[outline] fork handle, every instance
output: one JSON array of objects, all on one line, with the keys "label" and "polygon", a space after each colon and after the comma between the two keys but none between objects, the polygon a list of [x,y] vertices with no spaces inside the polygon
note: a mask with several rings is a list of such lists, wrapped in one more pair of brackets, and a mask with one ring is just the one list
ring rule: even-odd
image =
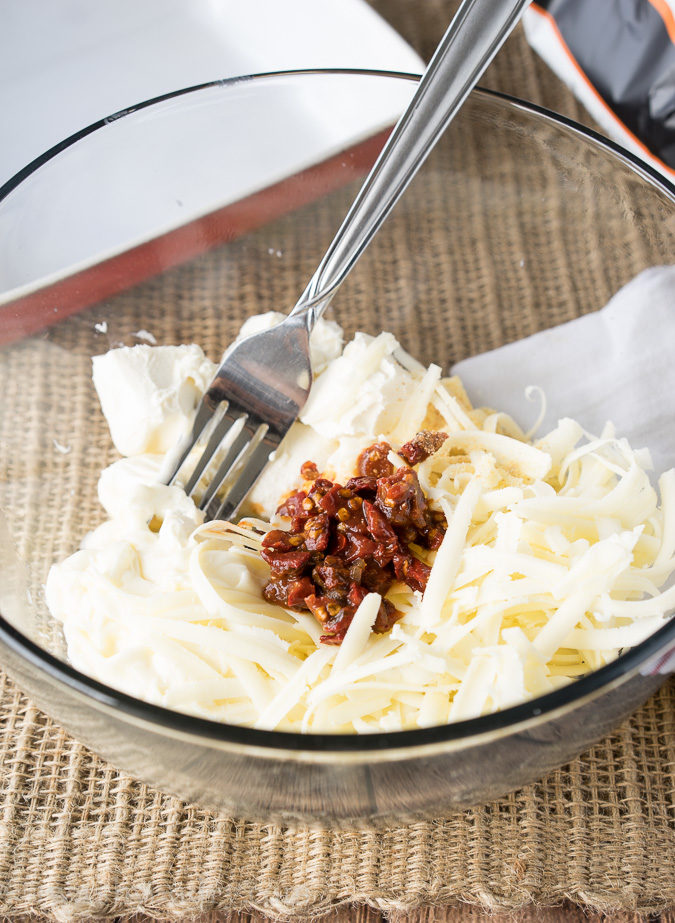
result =
[{"label": "fork handle", "polygon": [[290,316],[305,315],[309,331],[324,312],[337,290],[357,261],[513,28],[530,0],[463,0],[457,12],[434,54],[407,108],[397,123],[317,269]]}]

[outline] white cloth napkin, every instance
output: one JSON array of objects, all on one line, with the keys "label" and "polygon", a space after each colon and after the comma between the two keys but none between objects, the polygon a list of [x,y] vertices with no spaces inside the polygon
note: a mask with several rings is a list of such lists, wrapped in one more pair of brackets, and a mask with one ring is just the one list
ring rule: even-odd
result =
[{"label": "white cloth napkin", "polygon": [[497,349],[459,362],[451,370],[460,376],[473,403],[506,411],[526,430],[535,422],[541,402],[528,400],[525,393],[528,386],[539,386],[546,396],[546,415],[536,434],[541,436],[553,428],[561,417],[572,417],[597,436],[608,419],[615,423],[617,435],[627,437],[633,448],[649,447],[656,475],[675,465],[675,265],[647,269],[617,292],[603,309]]},{"label": "white cloth napkin", "polygon": [[[675,265],[647,269],[616,293],[602,310],[458,363],[451,370],[460,376],[474,405],[488,406],[508,412],[526,431],[536,419],[541,405],[527,400],[528,386],[539,386],[546,396],[546,414],[536,434],[543,435],[554,427],[561,416],[572,417],[593,434],[599,434],[608,419],[615,423],[617,435],[627,437],[633,448],[649,447],[656,475],[675,465]],[[675,672],[675,646],[658,654],[642,667],[643,674]]]}]

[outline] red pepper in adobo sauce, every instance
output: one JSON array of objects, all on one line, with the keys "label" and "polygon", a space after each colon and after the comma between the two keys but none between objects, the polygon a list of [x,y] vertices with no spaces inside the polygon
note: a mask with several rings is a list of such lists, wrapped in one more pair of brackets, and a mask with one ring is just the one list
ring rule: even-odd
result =
[{"label": "red pepper in adobo sauce", "polygon": [[[443,514],[429,508],[415,471],[410,467],[395,468],[389,458],[391,447],[386,443],[377,443],[364,450],[357,461],[358,476],[352,478],[343,486],[321,477],[314,462],[305,462],[300,471],[309,489],[294,491],[278,508],[277,513],[290,519],[290,530],[271,530],[263,539],[261,554],[270,567],[270,578],[263,591],[268,601],[299,610],[309,610],[323,627],[322,643],[341,644],[359,604],[370,591],[383,596],[395,580],[403,581],[414,590],[424,592],[431,568],[412,553],[410,544],[431,550],[439,547],[447,525]],[[414,465],[434,453],[447,437],[445,433],[420,433],[400,450],[400,455]],[[390,601],[383,598],[373,628],[376,633],[387,632],[401,616]]]}]

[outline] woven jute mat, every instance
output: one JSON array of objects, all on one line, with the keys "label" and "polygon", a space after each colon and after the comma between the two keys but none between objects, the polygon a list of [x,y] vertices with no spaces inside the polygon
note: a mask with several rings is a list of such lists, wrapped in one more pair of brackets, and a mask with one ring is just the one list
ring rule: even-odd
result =
[{"label": "woven jute mat", "polygon": [[[567,899],[601,910],[659,911],[675,903],[675,683],[669,683],[617,731],[570,764],[494,803],[409,824],[329,829],[281,826],[212,813],[154,790],[108,765],[64,732],[0,674],[0,914],[48,913],[60,920],[89,919],[140,912],[174,919],[207,911],[257,908],[276,915],[312,915],[346,902],[364,902],[383,909],[409,910],[424,905],[464,901],[502,910],[532,903],[553,904]],[[101,519],[95,496],[96,473],[114,457],[89,381],[89,356],[108,345],[93,325],[105,318],[110,322],[109,338],[133,342],[132,332],[148,328],[160,342],[200,341],[213,358],[247,313],[273,304],[290,305],[315,256],[306,252],[308,233],[329,240],[331,229],[320,208],[311,212],[311,227],[293,215],[88,311],[40,336],[1,351],[3,398],[12,415],[2,414],[3,469],[0,473],[0,500],[37,595],[49,563],[74,550],[79,537]],[[520,237],[489,225],[490,190],[468,188],[456,248],[448,252],[442,188],[432,170],[371,257],[367,256],[336,310],[347,328],[394,329],[412,352],[427,361],[440,358],[446,363],[599,307],[621,282],[648,261],[638,240],[620,252],[620,259],[595,274],[591,291],[569,267],[589,264],[590,241],[570,225],[569,233],[542,243],[549,268],[546,283],[515,286],[521,253],[496,246],[500,236],[528,247],[526,213],[513,215],[521,224]],[[483,83],[584,119],[575,101],[532,55],[519,31],[510,39]],[[455,4],[441,0],[381,0],[373,5],[427,57],[448,22]],[[423,215],[433,271],[416,278],[413,238]],[[46,620],[35,627],[47,646],[58,648],[58,635]],[[242,259],[254,247],[261,256],[258,270],[241,276]],[[495,272],[478,271],[485,245],[492,247]],[[418,305],[441,305],[432,323]],[[52,438],[67,446],[68,455],[53,451]],[[507,313],[511,284],[520,297]],[[40,367],[42,378],[32,381],[26,370]],[[532,176],[532,195],[546,178]]]}]

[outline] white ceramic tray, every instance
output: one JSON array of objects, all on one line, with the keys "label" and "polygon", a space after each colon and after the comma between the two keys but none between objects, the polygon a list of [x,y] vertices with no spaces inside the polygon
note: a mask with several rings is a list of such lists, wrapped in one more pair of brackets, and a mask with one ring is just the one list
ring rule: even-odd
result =
[{"label": "white ceramic tray", "polygon": [[[232,76],[287,69],[322,67],[370,68],[420,73],[424,66],[419,56],[362,0],[114,0],[92,3],[87,0],[24,0],[6,7],[0,38],[0,103],[5,129],[0,152],[0,184],[56,143],[97,120],[142,101],[184,87]],[[109,295],[149,274],[151,262],[142,248],[162,238],[162,269],[221,241],[223,221],[207,217],[274,187],[278,214],[295,206],[292,195],[278,195],[283,180],[309,168],[329,170],[325,164],[339,152],[360,144],[364,170],[369,152],[363,144],[397,117],[401,101],[398,93],[387,110],[370,111],[362,105],[348,107],[347,116],[331,121],[299,101],[297,110],[278,113],[292,128],[293,144],[271,156],[262,143],[232,187],[224,187],[220,176],[217,194],[209,182],[209,168],[196,173],[187,201],[159,201],[139,208],[121,180],[136,164],[120,162],[116,180],[108,176],[125,216],[124,237],[109,223],[77,230],[78,202],[60,202],[59,162],[51,162],[40,190],[40,214],[60,216],[44,247],[34,246],[35,216],[22,210],[13,215],[12,235],[0,245],[0,341],[16,338]],[[158,169],[171,176],[172,159],[181,157],[180,138],[165,137]],[[102,182],[91,168],[91,149],[86,172],[90,179],[76,192],[86,200]],[[227,236],[244,232],[253,225],[248,213],[228,221]],[[256,132],[257,114],[253,105],[240,131]],[[78,151],[71,149],[66,169],[71,170]],[[199,235],[188,230],[200,219]],[[11,192],[3,207],[11,206]]]}]

